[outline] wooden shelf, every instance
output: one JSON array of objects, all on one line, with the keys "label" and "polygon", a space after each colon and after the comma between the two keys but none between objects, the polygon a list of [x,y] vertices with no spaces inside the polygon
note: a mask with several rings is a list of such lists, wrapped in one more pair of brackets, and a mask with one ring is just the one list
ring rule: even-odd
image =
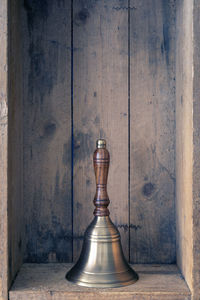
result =
[{"label": "wooden shelf", "polygon": [[9,293],[10,300],[36,300],[62,300],[66,299],[69,300],[82,299],[80,300],[103,299],[150,300],[187,300],[191,299],[190,292],[176,265],[134,265],[134,269],[138,272],[140,278],[138,282],[132,285],[123,288],[107,289],[96,289],[77,286],[68,282],[65,278],[65,274],[72,264],[59,264],[24,264],[21,268],[19,273]]}]

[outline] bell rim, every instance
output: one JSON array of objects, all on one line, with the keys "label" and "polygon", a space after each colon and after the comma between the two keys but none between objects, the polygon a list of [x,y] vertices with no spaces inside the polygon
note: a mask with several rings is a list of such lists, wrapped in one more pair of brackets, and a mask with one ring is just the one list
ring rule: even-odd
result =
[{"label": "bell rim", "polygon": [[68,281],[72,283],[83,287],[94,288],[117,288],[124,287],[130,285],[131,285],[137,282],[139,278],[139,276],[135,276],[137,277],[129,281],[124,282],[110,283],[101,283],[103,284],[97,283],[89,283],[81,281],[75,280],[73,280],[66,278]]},{"label": "bell rim", "polygon": [[93,282],[95,283],[83,281],[77,280],[74,278],[68,278],[70,272],[67,272],[66,276],[65,277],[68,281],[74,284],[85,287],[98,288],[115,288],[124,287],[130,285],[131,285],[137,282],[139,278],[139,276],[134,270],[130,270],[133,272],[133,276],[130,280],[126,281],[119,281],[107,283],[101,283]]}]

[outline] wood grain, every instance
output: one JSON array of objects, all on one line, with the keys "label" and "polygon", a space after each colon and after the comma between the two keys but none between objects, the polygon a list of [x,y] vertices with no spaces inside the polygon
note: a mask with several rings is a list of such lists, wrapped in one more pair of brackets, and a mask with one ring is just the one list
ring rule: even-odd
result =
[{"label": "wood grain", "polygon": [[53,262],[72,261],[72,228],[71,205],[71,1],[31,1],[25,0],[23,10],[24,60],[24,140],[24,207],[26,227],[26,247],[25,260],[31,262]]},{"label": "wood grain", "polygon": [[[199,0],[179,1],[149,0],[114,0],[94,1],[90,0],[20,1],[2,0],[0,4],[0,146],[0,239],[0,300],[7,300],[7,289],[21,264],[23,251],[27,262],[60,262],[72,260],[72,238],[74,249],[74,261],[79,255],[84,231],[92,218],[93,207],[92,202],[95,191],[95,179],[92,163],[92,157],[97,137],[107,138],[111,161],[108,182],[108,192],[111,202],[110,206],[111,218],[121,232],[123,250],[128,259],[130,242],[130,257],[133,262],[157,262],[170,263],[176,260],[193,294],[193,300],[200,300],[199,202],[199,187],[200,177],[199,154],[200,144],[199,77],[200,61]],[[151,266],[138,266],[141,279],[138,289],[134,290],[130,286],[127,290],[91,291],[69,285],[64,279],[67,265],[51,265],[45,266],[24,265],[14,286],[20,289],[9,292],[12,299],[79,299],[107,298],[118,299],[190,299],[190,295],[179,273],[173,273],[170,266],[163,267],[160,273]],[[71,29],[71,5],[73,1],[73,25]],[[73,139],[73,157],[70,146]],[[175,9],[177,16],[175,34]],[[23,95],[21,99],[21,88],[23,83]],[[71,109],[71,95],[74,104]],[[175,230],[175,210],[176,214],[176,235]],[[176,80],[176,98],[175,93],[175,76]],[[57,286],[64,288],[58,291]],[[71,74],[73,83],[71,87]]]},{"label": "wood grain", "polygon": [[11,0],[8,5],[9,21],[9,40],[8,63],[8,95],[9,99],[8,120],[9,118],[8,125],[9,130],[8,137],[8,219],[9,217],[8,226],[8,241],[9,281],[9,285],[15,277],[23,261],[25,239],[24,232],[25,234],[23,200],[23,113],[22,90],[23,83],[22,72],[22,46],[21,23],[21,5],[20,1]]},{"label": "wood grain", "polygon": [[70,268],[70,264],[24,264],[9,294],[10,300],[23,300],[27,299],[32,300],[37,299],[48,300],[52,299],[56,300],[67,299],[73,300],[77,299],[118,299],[123,300],[127,299],[134,300],[187,300],[191,299],[189,290],[186,284],[180,275],[179,271],[175,265],[144,265],[134,265],[134,268],[139,275],[140,279],[138,282],[132,285],[121,288],[100,289],[80,287],[71,283],[65,279],[65,273]]},{"label": "wood grain", "polygon": [[7,140],[8,130],[8,97],[7,93],[8,89],[8,80],[7,76],[8,62],[7,56],[8,46],[8,26],[7,28],[8,21],[7,0],[2,0],[0,3],[0,43],[1,47],[0,56],[0,166],[1,164],[0,171],[0,231],[0,291],[0,300],[6,300],[8,291],[8,252],[7,254],[8,240],[7,224],[8,219],[7,210],[8,212],[7,203],[7,196],[8,198],[7,189],[8,185],[7,166],[8,150],[7,146],[8,138]]},{"label": "wood grain", "polygon": [[176,261],[175,228],[175,64],[175,44],[174,40],[175,34],[175,1],[137,1],[131,0],[130,5],[130,115],[130,239],[130,247],[131,261],[135,263],[172,263]]},{"label": "wood grain", "polygon": [[193,10],[189,10],[193,17],[193,74],[193,113],[193,166],[192,170],[193,182],[193,213],[192,211],[193,219],[192,218],[193,225],[193,260],[194,262],[192,275],[193,277],[193,300],[197,300],[200,299],[200,121],[200,84],[199,86],[200,78],[200,21],[200,1],[194,0],[193,3]]},{"label": "wood grain", "polygon": [[108,143],[107,149],[109,150],[111,157],[111,161],[108,180],[108,192],[110,199],[110,206],[111,218],[120,231],[124,253],[128,257],[129,240],[128,229],[129,226],[128,221],[128,11],[122,7],[127,7],[129,1],[121,0],[89,1],[74,0],[73,18],[74,56],[73,62],[74,78],[74,150],[74,219],[73,223],[74,233],[74,260],[78,259],[81,248],[83,235],[86,229],[93,217],[93,207],[92,202],[95,192],[95,180],[92,162],[92,157],[95,146],[96,138],[105,138]]},{"label": "wood grain", "polygon": [[193,83],[191,79],[193,70],[193,59],[192,55],[193,50],[192,41],[193,14],[192,1],[177,1],[177,11],[176,30],[177,34],[176,47],[176,221],[177,225],[176,227],[177,263],[190,288],[193,289],[193,278],[192,273],[194,261],[193,260],[193,243],[192,230],[193,224],[192,213],[192,206],[191,204],[193,200],[192,189],[192,181],[193,147],[193,94]]}]

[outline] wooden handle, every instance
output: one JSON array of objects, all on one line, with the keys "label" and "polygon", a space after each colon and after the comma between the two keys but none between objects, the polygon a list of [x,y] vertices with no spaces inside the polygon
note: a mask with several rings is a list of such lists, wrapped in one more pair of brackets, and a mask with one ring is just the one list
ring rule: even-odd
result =
[{"label": "wooden handle", "polygon": [[94,199],[94,203],[95,207],[94,214],[96,216],[108,216],[109,214],[108,206],[110,201],[107,192],[107,181],[110,158],[110,156],[108,151],[106,148],[106,144],[105,140],[100,139],[102,140],[97,140],[97,148],[94,153],[93,158],[94,168],[96,180],[96,193]]}]

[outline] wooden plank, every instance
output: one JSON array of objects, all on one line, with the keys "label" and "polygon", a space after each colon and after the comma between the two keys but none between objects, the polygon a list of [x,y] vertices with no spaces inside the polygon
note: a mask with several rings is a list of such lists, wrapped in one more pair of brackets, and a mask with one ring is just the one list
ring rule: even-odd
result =
[{"label": "wooden plank", "polygon": [[192,13],[193,18],[193,71],[192,75],[193,81],[193,167],[192,171],[193,181],[193,228],[193,256],[194,264],[192,276],[193,276],[193,300],[197,300],[200,299],[200,216],[200,166],[200,126],[199,122],[200,118],[200,90],[199,86],[200,78],[200,23],[200,1],[194,0],[193,3],[193,11],[191,12],[189,9],[188,13]]},{"label": "wooden plank", "polygon": [[154,0],[146,1],[144,0],[140,1],[131,0],[130,5],[130,220],[130,240],[131,261],[135,263],[172,263],[176,261],[175,240],[175,70],[174,66],[175,60],[175,43],[174,39],[175,35],[175,1],[169,1]]},{"label": "wooden plank", "polygon": [[67,264],[25,264],[21,269],[19,274],[9,294],[10,300],[40,299],[44,300],[49,299],[57,300],[68,299],[72,300],[79,299],[118,299],[123,300],[127,299],[134,300],[187,300],[191,299],[189,290],[175,265],[135,265],[134,268],[138,273],[140,278],[135,284],[121,288],[99,289],[92,288],[87,288],[75,285],[65,280],[65,274],[71,265]]},{"label": "wooden plank", "polygon": [[94,207],[92,203],[95,192],[95,184],[93,166],[93,152],[96,146],[96,139],[100,137],[107,139],[107,147],[110,152],[111,161],[108,179],[108,194],[111,200],[110,209],[112,221],[117,225],[121,235],[124,254],[128,257],[129,239],[128,230],[129,226],[128,219],[128,55],[128,13],[127,9],[128,1],[124,0],[120,1],[118,0],[92,1],[74,0],[74,7],[73,33],[74,39],[74,103],[74,170],[74,220],[73,224],[74,230],[74,261],[78,258],[81,248],[84,231],[92,219]]},{"label": "wooden plank", "polygon": [[26,228],[26,261],[33,262],[54,262],[71,261],[72,255],[72,232],[71,209],[71,1],[64,1],[25,1],[23,13],[24,43],[24,126],[24,205]]},{"label": "wooden plank", "polygon": [[8,101],[7,90],[8,84],[7,75],[8,63],[7,59],[8,37],[8,29],[7,27],[8,21],[7,0],[2,0],[0,3],[0,42],[1,46],[0,57],[0,165],[1,163],[0,172],[0,231],[0,241],[1,239],[0,248],[0,300],[7,300],[8,284],[8,261],[7,248],[8,244],[7,227],[7,188],[7,183],[8,179],[7,174],[7,166],[8,150],[7,145],[8,137],[7,139],[8,131]]},{"label": "wooden plank", "polygon": [[9,272],[9,286],[15,277],[23,261],[25,239],[24,236],[25,229],[23,214],[24,216],[23,203],[23,126],[23,117],[22,88],[23,84],[22,79],[22,51],[21,18],[21,5],[20,1],[10,0],[9,3],[9,44],[8,67],[8,76],[9,80],[8,87],[9,107],[8,114],[8,126],[9,130],[8,139],[8,220],[8,250]]},{"label": "wooden plank", "polygon": [[193,83],[192,79],[193,73],[193,45],[192,41],[193,37],[192,31],[193,23],[193,8],[192,1],[183,1],[179,0],[177,3],[176,33],[177,31],[176,48],[176,220],[177,224],[176,229],[177,263],[191,290],[193,289],[192,278],[194,260],[193,262],[193,254],[192,213],[192,188],[193,140]]}]

